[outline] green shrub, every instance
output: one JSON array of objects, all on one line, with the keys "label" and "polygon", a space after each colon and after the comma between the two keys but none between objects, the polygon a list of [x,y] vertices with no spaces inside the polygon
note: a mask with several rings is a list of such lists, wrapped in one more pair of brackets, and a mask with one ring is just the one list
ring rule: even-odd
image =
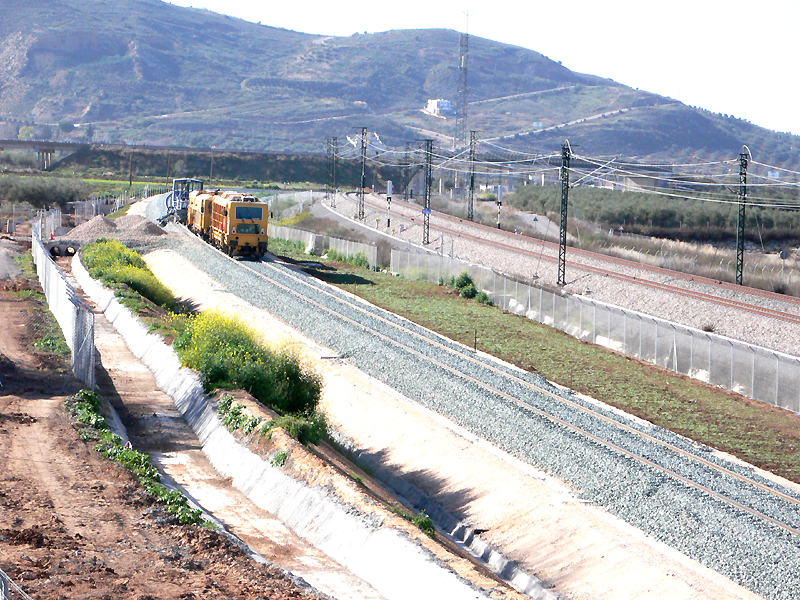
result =
[{"label": "green shrub", "polygon": [[473,281],[466,270],[464,270],[455,278],[454,283],[454,287],[459,290],[461,290],[466,287],[470,285],[474,285]]},{"label": "green shrub", "polygon": [[488,294],[484,291],[479,291],[475,297],[475,301],[481,304],[488,305],[490,306],[494,304]]},{"label": "green shrub", "polygon": [[266,436],[276,427],[282,428],[289,436],[294,438],[303,444],[317,444],[327,435],[327,424],[323,414],[315,412],[307,416],[299,415],[285,415],[272,420],[261,427],[260,432],[261,436]]},{"label": "green shrub", "polygon": [[475,298],[477,296],[478,292],[472,283],[471,283],[461,288],[460,292],[460,296],[469,299]]},{"label": "green shrub", "polygon": [[431,519],[425,512],[426,511],[422,511],[412,518],[412,523],[420,529],[424,533],[430,537],[435,539],[435,528],[433,523]]},{"label": "green shrub", "polygon": [[321,380],[319,375],[301,363],[299,356],[287,345],[275,351],[263,345],[253,331],[237,320],[213,311],[208,311],[188,320],[185,330],[175,340],[174,345],[183,365],[200,371],[206,391],[221,389],[241,389],[247,391],[260,402],[282,414],[301,414],[314,412],[321,394]]},{"label": "green shrub", "polygon": [[272,466],[280,468],[284,465],[288,457],[289,453],[288,449],[280,449],[273,454],[271,461]]}]

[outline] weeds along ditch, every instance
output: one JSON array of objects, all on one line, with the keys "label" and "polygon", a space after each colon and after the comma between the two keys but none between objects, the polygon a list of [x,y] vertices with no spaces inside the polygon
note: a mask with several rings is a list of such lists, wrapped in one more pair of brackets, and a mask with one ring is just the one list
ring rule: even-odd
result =
[{"label": "weeds along ditch", "polygon": [[[114,290],[121,302],[145,320],[153,331],[173,340],[173,347],[183,365],[200,373],[204,389],[208,392],[221,389],[246,391],[262,404],[278,413],[280,417],[272,423],[271,427],[281,427],[303,443],[318,441],[325,433],[325,418],[316,410],[321,396],[322,382],[320,375],[302,361],[297,349],[288,343],[274,348],[263,344],[256,332],[237,319],[211,310],[194,315],[184,304],[177,301],[169,290],[151,272],[139,254],[114,240],[99,239],[81,249],[81,258],[90,275]],[[226,415],[226,426],[242,426],[235,415]]]},{"label": "weeds along ditch", "polygon": [[207,526],[212,525],[202,518],[202,512],[189,506],[186,498],[179,490],[171,490],[160,483],[160,476],[147,455],[122,444],[122,438],[111,431],[105,419],[100,412],[101,400],[95,393],[88,390],[82,390],[65,401],[65,407],[76,421],[87,426],[79,431],[79,437],[86,442],[93,442],[95,450],[122,466],[136,477],[146,492],[162,505],[183,524],[199,524]]}]

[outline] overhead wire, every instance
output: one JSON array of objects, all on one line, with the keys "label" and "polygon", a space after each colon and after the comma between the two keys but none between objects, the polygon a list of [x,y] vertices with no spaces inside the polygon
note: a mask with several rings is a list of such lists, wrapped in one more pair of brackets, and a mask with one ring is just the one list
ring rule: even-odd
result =
[{"label": "overhead wire", "polygon": [[[710,167],[726,165],[730,167],[738,163],[738,159],[683,163],[643,163],[612,157],[592,157],[574,153],[572,157],[594,168],[589,174],[574,163],[570,170],[577,178],[572,185],[588,180],[614,187],[678,199],[727,204],[739,204],[737,195],[738,173],[731,170],[724,172],[707,172]],[[477,160],[469,160],[470,148],[463,148],[451,155],[437,150],[431,153],[433,170],[459,174],[473,173],[478,176],[524,178],[558,171],[560,167],[553,164],[553,160],[560,157],[560,153],[533,153],[514,150],[486,140],[478,140],[478,146],[484,150]],[[373,152],[367,152],[366,160],[371,164],[384,167],[409,168],[422,165],[422,148],[400,150],[390,148],[367,139],[367,148]],[[800,181],[775,181],[772,177],[751,171],[750,176],[758,181],[748,182],[748,188],[786,190],[800,188]],[[750,206],[765,208],[800,208],[798,200],[791,198],[756,196],[748,194],[746,202]],[[670,191],[662,189],[647,189],[637,185],[619,181],[620,177],[646,178],[672,187]],[[343,150],[336,153],[337,160],[360,159],[360,143],[342,145]],[[800,176],[800,172],[751,160],[751,165]],[[641,172],[649,169],[657,173]]]}]

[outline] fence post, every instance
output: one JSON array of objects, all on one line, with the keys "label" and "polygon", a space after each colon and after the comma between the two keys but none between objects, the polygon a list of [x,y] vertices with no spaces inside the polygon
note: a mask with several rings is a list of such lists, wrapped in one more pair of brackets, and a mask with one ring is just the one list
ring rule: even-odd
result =
[{"label": "fence post", "polygon": [[780,395],[779,397],[780,368],[780,359],[779,355],[775,354],[776,362],[776,372],[775,395],[775,406],[780,406],[779,401]]},{"label": "fence post", "polygon": [[543,289],[544,288],[540,287],[539,301],[538,312],[538,319],[540,323],[544,322],[543,315]]},{"label": "fence post", "polygon": [[623,310],[621,310],[622,315],[623,319],[623,352],[628,355],[627,340],[627,319],[628,321],[627,313]]},{"label": "fence post", "polygon": [[592,332],[592,343],[595,344],[597,335],[597,304],[593,301],[593,309]]},{"label": "fence post", "polygon": [[755,348],[750,347],[753,355],[752,360],[751,386],[751,397],[755,399],[755,385],[756,363],[756,352]]},{"label": "fence post", "polygon": [[[654,364],[659,365],[658,356],[658,320],[653,319],[655,327],[655,331],[654,354]],[[666,369],[666,364],[665,367]]]},{"label": "fence post", "polygon": [[673,368],[674,372],[678,373],[677,349],[677,331],[675,325],[672,325],[673,331]]}]

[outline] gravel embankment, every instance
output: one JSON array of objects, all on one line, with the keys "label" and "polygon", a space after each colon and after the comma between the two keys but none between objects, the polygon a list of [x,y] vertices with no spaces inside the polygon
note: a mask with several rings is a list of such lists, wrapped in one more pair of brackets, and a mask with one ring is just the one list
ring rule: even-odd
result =
[{"label": "gravel embankment", "polygon": [[[588,296],[593,299],[699,329],[710,328],[717,334],[800,357],[800,326],[709,302],[685,299],[669,293],[586,272],[570,265],[571,260],[590,266],[714,295],[786,312],[800,314],[800,304],[782,302],[705,284],[667,276],[603,260],[570,254],[567,250],[567,280],[571,282],[563,288],[568,293]],[[554,286],[557,278],[557,262],[526,256],[445,233],[443,239],[444,252],[449,255],[452,248],[454,257],[491,267],[496,271],[527,279],[536,274],[540,282]],[[541,242],[520,236],[512,237],[474,226],[466,221],[460,223],[442,219],[433,213],[430,220],[432,247],[439,247],[441,238],[436,229],[439,225],[491,241],[497,241],[557,259],[557,250],[544,246]],[[398,239],[420,245],[422,238],[420,205],[392,202],[392,226]],[[341,195],[337,197],[336,212],[344,216],[353,216],[357,206],[353,199]],[[385,225],[385,211],[366,205],[364,222],[372,224],[377,216],[383,215]]]},{"label": "gravel embankment", "polygon": [[[313,280],[298,285],[295,273],[270,263],[235,263],[191,236],[181,234],[158,238],[156,245],[173,249],[208,273],[232,293],[268,311],[321,344],[331,348],[360,369],[514,455],[550,473],[580,490],[583,497],[767,598],[786,600],[800,595],[800,539],[728,505],[560,425],[468,380],[466,375],[572,423],[588,428],[593,434],[701,482],[760,511],[800,526],[796,508],[729,477],[717,475],[694,462],[574,409],[486,368],[487,359],[473,361],[474,353],[406,321],[374,308],[368,310],[404,327],[402,331],[342,303],[343,292],[320,293],[326,286]],[[633,425],[716,463],[705,450],[662,429]],[[564,395],[534,374],[520,375],[511,369],[499,368],[559,395]],[[305,297],[300,299],[255,274],[249,266],[277,282],[302,290]],[[449,349],[460,349],[461,356],[426,341],[433,340]],[[753,476],[745,467],[726,465],[733,470]],[[311,301],[334,310],[332,315]],[[448,370],[432,361],[448,364]]]}]

